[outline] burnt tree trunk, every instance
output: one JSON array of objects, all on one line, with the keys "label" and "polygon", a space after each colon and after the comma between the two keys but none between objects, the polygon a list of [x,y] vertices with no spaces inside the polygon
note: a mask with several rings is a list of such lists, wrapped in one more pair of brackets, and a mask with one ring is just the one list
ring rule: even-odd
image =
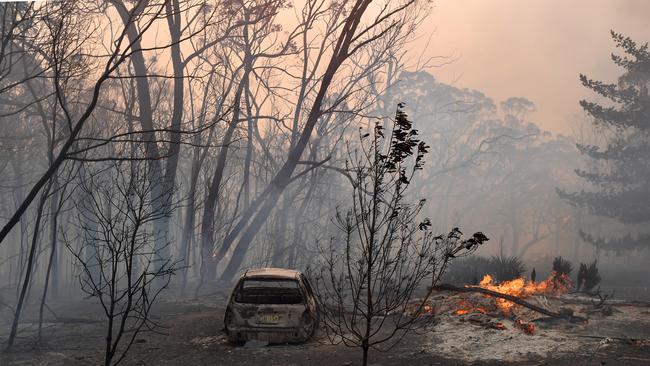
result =
[{"label": "burnt tree trunk", "polygon": [[[178,0],[165,3],[171,40],[171,53],[174,78],[173,93],[174,97],[172,118],[169,130],[169,146],[166,158],[166,165],[164,170],[160,160],[161,156],[154,131],[153,114],[149,81],[147,77],[147,68],[142,50],[133,53],[130,58],[135,74],[143,77],[135,77],[139,111],[139,119],[143,130],[148,132],[143,133],[143,140],[145,144],[145,154],[149,162],[151,170],[151,181],[154,182],[151,194],[154,204],[152,209],[161,212],[167,212],[172,203],[180,145],[180,133],[183,109],[183,75],[184,71],[180,49],[180,16]],[[165,215],[153,221],[154,231],[154,250],[159,258],[154,264],[158,264],[169,257],[168,241],[170,217]],[[129,12],[123,2],[114,0],[114,4],[127,30],[126,34],[134,49],[141,49],[141,37],[136,25],[129,21],[130,17]]]},{"label": "burnt tree trunk", "polygon": [[179,260],[183,261],[181,270],[182,274],[181,295],[184,295],[186,287],[188,274],[191,258],[191,251],[194,239],[196,200],[197,188],[198,180],[201,164],[199,147],[196,147],[194,153],[191,169],[189,190],[187,200],[187,204],[183,231],[178,253]]},{"label": "burnt tree trunk", "polygon": [[204,206],[201,228],[201,266],[199,283],[196,290],[197,295],[205,279],[211,280],[215,278],[216,274],[216,263],[213,259],[214,243],[214,225],[215,217],[218,201],[219,192],[223,178],[230,145],[235,131],[237,127],[240,114],[240,105],[243,91],[246,86],[249,74],[251,70],[249,55],[245,56],[247,61],[242,79],[239,84],[234,96],[232,117],[222,141],[222,145],[217,160],[214,173],[209,186]]},{"label": "burnt tree trunk", "polygon": [[50,254],[46,271],[45,281],[39,309],[38,334],[38,341],[40,342],[42,334],[42,330],[43,314],[46,303],[49,288],[51,283],[53,295],[56,296],[58,293],[58,277],[57,273],[58,269],[56,266],[57,260],[57,240],[58,218],[62,202],[62,196],[59,190],[59,184],[56,174],[53,178],[53,187],[54,191],[50,200]]},{"label": "burnt tree trunk", "polygon": [[38,234],[40,227],[44,206],[51,187],[51,183],[49,183],[41,194],[36,214],[36,220],[34,226],[34,231],[28,257],[27,265],[25,271],[22,283],[21,290],[14,314],[14,317],[7,343],[6,349],[9,350],[13,345],[18,330],[18,326],[27,294],[33,270],[38,243]]},{"label": "burnt tree trunk", "polygon": [[222,280],[231,281],[237,272],[252,241],[276,205],[283,191],[291,183],[291,178],[308,143],[318,121],[323,114],[322,108],[330,86],[339,68],[350,55],[350,49],[363,15],[370,4],[368,0],[358,0],[347,17],[343,24],[328,65],[322,77],[318,91],[314,99],[305,124],[295,144],[288,154],[288,158],[265,190],[258,204],[259,210],[249,216],[244,215],[236,227],[242,226],[237,232],[228,235],[216,257],[216,261],[220,261],[233,244],[239,231],[241,230],[241,236],[234,249],[233,254],[222,275]]}]

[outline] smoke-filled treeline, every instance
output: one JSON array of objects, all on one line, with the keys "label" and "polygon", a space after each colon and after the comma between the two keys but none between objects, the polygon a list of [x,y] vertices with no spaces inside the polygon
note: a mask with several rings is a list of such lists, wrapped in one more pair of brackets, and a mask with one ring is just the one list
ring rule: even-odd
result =
[{"label": "smoke-filled treeline", "polygon": [[112,233],[114,214],[100,211],[118,208],[121,202],[86,204],[101,199],[96,182],[108,182],[125,169],[145,169],[139,180],[101,189],[110,200],[133,201],[133,190],[147,180],[149,197],[142,209],[156,213],[140,227],[149,237],[153,263],[175,262],[178,270],[173,284],[197,294],[205,281],[232,279],[243,265],[304,266],[309,260],[309,245],[323,236],[346,179],[341,167],[340,147],[351,124],[362,125],[376,117],[378,100],[404,66],[401,59],[415,27],[424,17],[427,5],[413,0],[372,5],[369,1],[344,2],[312,1],[294,5],[275,0],[222,2],[182,1],[14,3],[2,5],[4,16],[2,59],[3,178],[2,285],[25,298],[34,284],[51,284],[50,295],[77,289],[80,259],[92,264],[97,238],[87,232]]},{"label": "smoke-filled treeline", "polygon": [[562,201],[555,189],[580,190],[583,184],[574,173],[575,168],[588,168],[576,148],[576,142],[593,143],[599,136],[586,126],[572,137],[546,133],[528,119],[534,103],[518,96],[497,103],[480,92],[438,83],[428,71],[429,64],[406,52],[415,27],[425,18],[428,4],[414,0],[372,2],[364,0],[334,2],[319,0],[291,3],[281,0],[206,2],[197,0],[135,1],[112,0],[1,4],[4,25],[0,53],[1,189],[0,284],[2,305],[14,310],[17,303],[36,303],[50,296],[81,296],[80,290],[100,273],[107,261],[102,243],[120,239],[137,246],[135,268],[153,268],[164,276],[172,272],[171,287],[187,297],[209,290],[216,279],[228,283],[245,267],[269,266],[306,268],[313,260],[318,242],[330,239],[332,218],[337,208],[346,206],[351,177],[345,169],[346,142],[361,129],[392,118],[400,101],[430,148],[425,169],[412,194],[427,200],[424,211],[440,233],[459,225],[468,231],[482,230],[494,240],[486,253],[529,257],[560,254],[573,258],[592,258],[596,249],[580,239],[579,228],[606,230],[608,223]]}]

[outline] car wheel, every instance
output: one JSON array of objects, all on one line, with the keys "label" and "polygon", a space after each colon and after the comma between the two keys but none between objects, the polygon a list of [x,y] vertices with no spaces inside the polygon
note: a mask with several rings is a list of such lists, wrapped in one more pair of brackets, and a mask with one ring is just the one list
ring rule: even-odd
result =
[{"label": "car wheel", "polygon": [[307,310],[303,314],[301,318],[301,325],[303,337],[304,342],[308,341],[315,333],[318,325],[318,319],[312,316],[311,312]]},{"label": "car wheel", "polygon": [[226,333],[226,334],[230,336],[230,326],[233,322],[233,314],[231,309],[229,308],[227,308],[224,315],[224,329]]}]

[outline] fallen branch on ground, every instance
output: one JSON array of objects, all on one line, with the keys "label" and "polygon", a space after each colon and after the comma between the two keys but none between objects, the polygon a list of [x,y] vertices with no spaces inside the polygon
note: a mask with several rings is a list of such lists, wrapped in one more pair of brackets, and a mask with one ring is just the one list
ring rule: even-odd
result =
[{"label": "fallen branch on ground", "polygon": [[441,284],[434,287],[434,290],[441,291],[447,291],[462,292],[466,293],[473,292],[481,293],[489,296],[501,298],[512,302],[548,316],[556,318],[565,319],[575,323],[581,323],[586,321],[587,319],[582,317],[566,314],[556,313],[538,306],[532,304],[524,300],[514,296],[493,291],[479,287],[459,287],[448,284]]}]

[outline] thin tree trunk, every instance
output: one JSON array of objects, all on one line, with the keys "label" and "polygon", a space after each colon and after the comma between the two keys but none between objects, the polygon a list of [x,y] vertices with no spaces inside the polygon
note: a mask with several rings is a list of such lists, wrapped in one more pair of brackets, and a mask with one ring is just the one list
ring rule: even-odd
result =
[{"label": "thin tree trunk", "polygon": [[[125,57],[120,57],[119,50],[121,48],[117,47],[114,54],[111,55],[102,73],[93,86],[91,100],[79,118],[74,122],[71,120],[67,121],[71,127],[68,137],[62,145],[55,158],[46,170],[32,187],[27,195],[18,208],[0,231],[0,243],[2,243],[11,230],[19,221],[38,194],[46,185],[67,158],[71,148],[76,142],[77,138],[96,106],[98,101],[101,88],[104,82],[108,79],[110,75],[125,59]],[[62,104],[63,97],[59,88],[58,71],[55,67],[55,86],[58,103]],[[133,24],[131,15],[127,13],[124,21],[124,25]],[[131,56],[141,55],[141,52],[135,52]],[[122,46],[121,41],[121,37],[118,45]],[[132,43],[131,46],[136,47]]]},{"label": "thin tree trunk", "polygon": [[[296,144],[296,147],[290,151],[288,159],[270,183],[267,190],[268,194],[259,201],[260,209],[245,230],[235,249],[232,257],[222,276],[225,281],[231,281],[238,270],[253,239],[275,206],[285,188],[290,182],[292,174],[297,166],[299,159],[307,145],[316,124],[322,114],[321,109],[327,90],[341,62],[343,62],[334,56],[323,77],[319,91],[315,99],[306,124],[302,133]],[[228,250],[230,246],[234,241],[236,237],[231,237],[231,241],[224,240],[223,246],[223,255]],[[240,222],[244,223],[248,221],[248,217],[243,217]],[[222,260],[223,256],[217,256],[216,261]]]},{"label": "thin tree trunk", "polygon": [[51,183],[46,186],[44,191],[42,192],[36,214],[36,220],[27,265],[17,306],[16,307],[15,313],[9,337],[7,343],[6,349],[10,350],[14,343],[18,328],[20,318],[24,305],[24,303],[30,283],[36,251],[38,244],[38,233],[42,217],[43,210],[51,185]]},{"label": "thin tree trunk", "polygon": [[54,192],[50,200],[50,213],[51,217],[50,222],[50,243],[51,249],[47,267],[43,292],[39,309],[38,333],[37,342],[41,341],[42,332],[43,314],[49,289],[50,279],[52,276],[52,286],[55,296],[57,292],[57,280],[55,264],[57,260],[57,235],[58,215],[61,207],[59,187],[58,181],[56,175],[53,178],[53,184]]},{"label": "thin tree trunk", "polygon": [[[327,93],[335,75],[342,64],[350,55],[348,54],[350,46],[362,17],[370,3],[369,1],[357,1],[352,11],[348,16],[342,27],[332,55],[322,78],[304,127],[295,145],[288,154],[288,158],[265,190],[264,197],[258,202],[259,211],[255,214],[250,223],[246,225],[253,215],[244,215],[235,228],[237,232],[246,227],[234,250],[233,255],[222,275],[222,280],[231,281],[237,272],[253,239],[264,223],[275,206],[284,190],[291,181],[291,177],[297,166],[301,156],[309,141],[316,125],[323,113],[322,108]],[[231,233],[226,238],[220,250],[221,256],[217,255],[216,261],[220,261],[233,243],[237,236]]]},{"label": "thin tree trunk", "polygon": [[[152,209],[159,212],[166,212],[171,204],[173,192],[173,183],[170,179],[175,176],[180,136],[180,120],[183,116],[174,107],[170,137],[170,147],[167,171],[163,172],[162,164],[159,160],[161,155],[157,145],[155,133],[151,132],[143,133],[143,141],[145,145],[145,154],[150,164],[152,185],[151,194],[153,201]],[[137,91],[140,123],[144,131],[154,131],[153,114],[149,79],[145,77],[135,77]],[[168,243],[169,217],[165,215],[153,222],[154,234],[154,248],[158,257],[169,257]],[[130,15],[124,4],[120,1],[112,1],[127,30],[126,34],[134,49],[141,49],[141,37],[136,25],[130,21]],[[135,75],[144,75],[148,74],[143,52],[134,52],[130,58]],[[176,83],[179,79],[175,78],[174,95],[174,106],[177,106],[177,97],[181,98],[182,105],[182,91],[178,92]],[[174,73],[178,72],[177,63],[173,61]],[[179,46],[177,40],[172,43],[172,47]],[[176,52],[172,50],[172,56],[177,53],[180,58],[180,51]],[[161,260],[154,263],[159,264]],[[172,37],[177,35],[172,33]]]},{"label": "thin tree trunk", "polygon": [[214,239],[214,223],[219,191],[223,177],[230,145],[239,120],[240,110],[240,105],[243,91],[246,86],[249,72],[251,71],[249,61],[248,61],[241,81],[235,93],[233,104],[233,115],[227,130],[223,138],[222,146],[219,153],[214,173],[208,190],[208,194],[205,201],[201,229],[201,258],[202,256],[199,282],[195,292],[197,295],[205,279],[214,279],[216,272],[216,263],[212,260],[214,247],[213,243]]},{"label": "thin tree trunk", "polygon": [[283,197],[283,201],[280,209],[276,214],[278,224],[276,228],[276,238],[272,244],[273,245],[272,266],[277,267],[281,267],[286,263],[284,260],[285,254],[288,247],[286,240],[286,235],[288,220],[288,213],[291,202],[291,198],[289,194],[285,194]]},{"label": "thin tree trunk", "polygon": [[294,218],[294,230],[292,240],[291,252],[288,263],[289,268],[296,268],[296,259],[298,255],[298,251],[302,248],[301,241],[302,234],[305,228],[304,225],[300,225],[300,220],[304,218],[304,215],[315,190],[317,182],[321,175],[318,174],[314,174],[310,180],[310,185],[304,198]]},{"label": "thin tree trunk", "polygon": [[[180,134],[182,123],[184,107],[184,68],[180,46],[181,36],[181,13],[178,0],[171,0],[166,3],[167,19],[172,43],[170,50],[174,77],[173,88],[173,107],[171,123],[169,135],[169,147],[167,153],[164,176],[162,183],[162,204],[163,212],[168,212],[172,204],[176,182],[176,175],[178,167],[181,135]],[[154,264],[156,267],[167,260],[170,252],[168,248],[169,242],[169,228],[171,219],[171,215],[164,215],[158,220],[159,228],[162,232],[158,241],[155,245],[155,250],[158,256],[162,258]]]},{"label": "thin tree trunk", "polygon": [[245,90],[247,117],[247,142],[243,174],[243,180],[241,189],[237,199],[237,208],[239,205],[239,198],[243,193],[243,210],[247,209],[250,203],[250,182],[251,164],[253,156],[253,120],[258,121],[260,110],[258,109],[255,117],[253,117],[251,105],[251,98],[252,98],[249,85],[247,85]]},{"label": "thin tree trunk", "polygon": [[[201,135],[197,133],[194,137],[194,151],[191,169],[190,186],[188,196],[188,204],[186,212],[185,225],[180,248],[181,253],[180,258],[185,262],[182,270],[183,274],[181,289],[181,295],[184,297],[188,279],[190,262],[192,262],[192,248],[195,242],[194,237],[195,233],[197,188],[201,168],[208,152],[208,147],[200,147],[201,143]],[[209,88],[205,87],[203,95],[202,104],[200,111],[200,127],[205,123],[205,113],[206,113]],[[211,141],[213,137],[214,127],[211,127],[206,141]],[[207,84],[210,85],[214,74],[214,66],[213,71],[210,76]],[[220,106],[216,109],[220,110],[223,106]]]},{"label": "thin tree trunk", "polygon": [[[21,215],[20,222],[20,245],[18,255],[18,267],[17,274],[23,273],[24,269],[25,257],[29,240],[28,225],[27,218]],[[16,198],[20,201],[24,200],[23,178],[22,161],[19,159],[12,159],[12,164],[16,178],[17,176],[16,183],[18,187],[15,191]],[[20,287],[20,275],[16,275],[16,296],[19,297]]]},{"label": "thin tree trunk", "polygon": [[368,345],[364,344],[362,347],[363,353],[362,364],[363,366],[367,366],[368,362],[368,353],[369,349]]},{"label": "thin tree trunk", "polygon": [[200,154],[198,146],[195,150],[194,158],[192,163],[191,172],[190,183],[184,228],[183,227],[182,241],[179,249],[179,259],[183,261],[182,273],[181,296],[184,296],[187,284],[191,255],[191,251],[194,235],[195,217],[196,193],[200,168]]}]

